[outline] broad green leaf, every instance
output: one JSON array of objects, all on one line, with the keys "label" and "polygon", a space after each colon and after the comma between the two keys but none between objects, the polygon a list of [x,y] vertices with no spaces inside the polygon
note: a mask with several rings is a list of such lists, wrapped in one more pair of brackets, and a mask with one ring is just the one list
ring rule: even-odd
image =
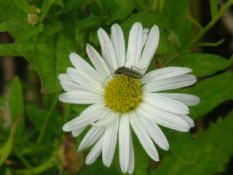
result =
[{"label": "broad green leaf", "polygon": [[35,13],[35,7],[34,9],[32,5],[30,5],[30,3],[26,0],[9,0],[12,1],[16,4],[17,4],[19,8],[23,10],[26,14],[29,13]]},{"label": "broad green leaf", "polygon": [[[109,25],[113,23],[117,20],[122,20],[124,19],[131,14],[131,13],[135,7],[135,2],[133,1],[129,2],[126,1],[124,1],[128,3],[121,6],[121,7],[112,13],[110,18],[109,18],[105,21],[107,25],[108,24]],[[120,3],[119,5],[121,5]]]},{"label": "broad green leaf", "polygon": [[34,47],[33,49],[33,44],[31,43],[12,43],[10,44],[0,44],[0,56],[10,56],[14,57],[15,55],[15,57],[20,56],[25,57],[30,63],[34,63],[34,58],[33,60],[34,55],[33,51]]},{"label": "broad green leaf", "polygon": [[13,125],[12,126],[10,135],[6,143],[0,150],[0,167],[3,164],[11,152],[13,145],[13,140],[16,129],[20,120],[21,115],[20,114],[16,117],[13,118],[17,118],[16,119]]},{"label": "broad green leaf", "polygon": [[17,130],[18,130],[16,134],[16,138],[18,139],[23,136],[24,128],[24,105],[23,96],[22,87],[20,81],[18,77],[15,77],[12,82],[11,87],[9,98],[9,110],[11,118],[11,121],[15,121],[17,116],[20,114],[21,114],[21,118],[19,123],[18,126]]},{"label": "broad green leaf", "polygon": [[58,80],[58,75],[65,72],[66,68],[71,65],[69,58],[70,53],[76,51],[75,34],[75,20],[76,18],[74,14],[70,15],[66,15],[61,19],[64,27],[55,35],[50,35],[48,36],[42,33],[38,36],[35,45],[35,55],[34,60],[38,70],[39,75],[42,81],[42,91],[45,93],[49,93],[57,91],[60,89],[60,84]]},{"label": "broad green leaf", "polygon": [[46,18],[44,21],[45,26],[44,29],[44,30],[47,35],[51,35],[56,33],[62,28],[62,24],[61,21],[56,18]]},{"label": "broad green leaf", "polygon": [[38,131],[40,131],[42,127],[44,121],[47,113],[47,111],[40,109],[37,108],[33,106],[27,106],[26,108],[28,116],[30,120],[34,126]]},{"label": "broad green leaf", "polygon": [[233,64],[233,56],[228,62],[228,60],[223,58],[223,57],[217,55],[201,53],[184,53],[179,56],[171,61],[170,63],[169,61],[169,66],[182,66],[191,68],[193,70],[193,74],[199,77],[208,76],[213,74],[217,72],[226,68],[232,64]]},{"label": "broad green leaf", "polygon": [[[29,25],[22,29],[17,36],[14,37],[17,42],[21,42],[30,38],[31,37],[36,37],[39,33],[43,31],[44,27],[43,24],[39,24],[41,25],[37,25],[35,26]],[[26,42],[28,42],[27,40]]]},{"label": "broad green leaf", "polygon": [[182,132],[175,131],[165,128],[164,127],[165,132],[164,132],[168,140],[169,144],[169,150],[176,156],[188,163],[192,163],[195,162],[196,156],[195,148],[194,145],[193,141],[189,132],[184,133]]},{"label": "broad green leaf", "polygon": [[0,23],[0,32],[10,31],[17,30],[21,30],[26,26],[28,25],[27,19],[13,19]]},{"label": "broad green leaf", "polygon": [[208,113],[209,112],[222,103],[233,98],[233,72],[231,71],[227,71],[227,72],[205,79],[192,88],[188,88],[181,90],[180,91],[180,92],[192,94],[197,96],[200,97],[201,101],[198,105],[191,107],[191,114],[192,118],[196,119],[201,117]]},{"label": "broad green leaf", "polygon": [[80,29],[82,28],[86,28],[91,27],[97,25],[101,23],[102,19],[100,16],[92,16],[85,18],[81,20],[77,21],[76,26],[76,27]]},{"label": "broad green leaf", "polygon": [[215,17],[218,12],[218,8],[219,2],[218,0],[210,0],[210,5],[211,15],[212,19]]},{"label": "broad green leaf", "polygon": [[42,22],[49,11],[50,8],[55,1],[56,0],[45,0],[43,3],[42,8],[41,6],[41,11],[40,22]]},{"label": "broad green leaf", "polygon": [[63,9],[65,14],[68,13],[75,11],[76,11],[82,7],[87,3],[89,2],[86,0],[70,0],[68,1],[64,1],[65,5],[64,4],[64,9]]},{"label": "broad green leaf", "polygon": [[224,119],[220,118],[217,122],[209,127],[207,131],[200,130],[195,137],[195,143],[196,147],[197,157],[196,161],[192,164],[188,164],[182,160],[172,155],[168,155],[162,160],[160,165],[157,169],[152,171],[150,175],[165,175],[163,174],[170,175],[212,175],[218,172],[224,171],[226,163],[228,162],[230,158],[233,154],[232,143],[233,137],[232,133],[233,127],[233,111]]},{"label": "broad green leaf", "polygon": [[190,40],[192,32],[192,25],[190,21],[188,20],[187,16],[190,16],[190,9],[189,11],[190,0],[180,0],[178,4],[177,1],[171,0],[166,0],[162,9],[162,11],[160,15],[160,23],[162,23],[174,31],[179,37],[179,39],[181,43],[181,45],[185,44]]}]

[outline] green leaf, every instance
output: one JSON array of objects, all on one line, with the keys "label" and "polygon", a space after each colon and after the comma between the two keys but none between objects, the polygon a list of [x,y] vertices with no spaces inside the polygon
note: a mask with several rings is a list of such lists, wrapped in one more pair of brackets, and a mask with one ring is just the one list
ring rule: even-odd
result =
[{"label": "green leaf", "polygon": [[160,175],[164,174],[169,175],[212,175],[218,172],[224,171],[226,163],[228,162],[230,158],[233,154],[232,143],[233,137],[232,133],[233,127],[233,111],[224,119],[220,119],[214,124],[209,127],[207,131],[200,130],[195,137],[195,141],[197,156],[197,160],[192,164],[188,164],[182,160],[172,155],[168,155],[162,160],[160,165],[157,169],[152,171],[151,175]]},{"label": "green leaf", "polygon": [[29,2],[25,0],[11,0],[16,4],[17,4],[19,8],[23,10],[26,14],[29,13],[35,13],[35,8],[33,8],[33,6],[29,4]]},{"label": "green leaf", "polygon": [[2,97],[0,97],[0,107],[2,107],[7,100],[6,98]]},{"label": "green leaf", "polygon": [[180,0],[178,4],[177,1],[171,0],[166,0],[162,9],[162,11],[160,15],[161,17],[160,22],[162,23],[174,31],[179,37],[181,44],[181,45],[185,44],[190,40],[192,32],[192,24],[187,17],[188,16],[191,14],[189,8],[190,4],[190,0]]},{"label": "green leaf", "polygon": [[4,113],[3,104],[4,106],[4,103],[8,100],[6,98],[2,97],[0,97],[0,124],[2,124]]},{"label": "green leaf", "polygon": [[21,115],[19,114],[16,119],[11,129],[11,132],[9,137],[6,143],[0,150],[0,167],[3,164],[11,152],[13,145],[13,138],[17,127],[20,120]]},{"label": "green leaf", "polygon": [[11,121],[15,121],[17,116],[20,114],[21,114],[21,119],[18,125],[16,136],[17,140],[19,138],[23,139],[22,138],[24,130],[24,105],[23,98],[22,87],[20,81],[18,77],[15,77],[12,82],[11,87],[9,98],[9,110],[11,118]]},{"label": "green leaf", "polygon": [[125,1],[127,3],[123,4],[124,5],[120,4],[118,5],[122,5],[122,6],[111,14],[110,18],[109,18],[105,21],[107,25],[108,24],[109,25],[113,23],[117,20],[122,20],[124,19],[131,14],[131,12],[134,10],[135,6],[135,2],[133,1],[129,2]]},{"label": "green leaf", "polygon": [[44,20],[45,27],[43,28],[45,28],[45,32],[47,35],[51,35],[56,33],[62,28],[62,24],[61,21],[56,18],[48,18]]},{"label": "green leaf", "polygon": [[179,91],[181,92],[195,95],[199,97],[200,97],[201,101],[198,105],[191,107],[191,114],[192,118],[196,119],[202,116],[203,116],[212,110],[217,106],[224,102],[233,98],[233,73],[232,71],[228,71],[226,72],[206,79],[202,81],[192,88],[187,88]]},{"label": "green leaf", "polygon": [[80,29],[82,28],[86,28],[91,27],[97,25],[101,23],[102,19],[100,16],[91,16],[86,18],[85,18],[81,20],[77,21],[76,27]]},{"label": "green leaf", "polygon": [[212,19],[217,15],[218,11],[218,7],[219,1],[217,0],[210,0],[210,5],[211,15]]},{"label": "green leaf", "polygon": [[76,17],[73,13],[72,15],[68,15],[64,16],[61,20],[63,24],[62,25],[67,27],[63,27],[56,35],[46,35],[42,33],[38,36],[35,45],[35,53],[34,62],[38,70],[39,75],[42,81],[42,91],[45,93],[49,93],[57,91],[60,89],[60,84],[58,79],[58,75],[65,72],[66,68],[71,65],[69,58],[70,53],[76,51],[75,34],[75,23]]},{"label": "green leaf", "polygon": [[65,14],[68,13],[79,10],[81,7],[85,6],[86,2],[87,3],[89,2],[86,0],[70,0],[68,1],[64,1],[65,5],[64,4],[64,9],[63,9]]},{"label": "green leaf", "polygon": [[228,60],[223,58],[223,57],[217,55],[201,53],[185,53],[183,54],[182,54],[170,62],[169,63],[170,66],[182,66],[191,68],[193,70],[193,74],[199,77],[208,76],[213,74],[217,72],[226,68],[232,64],[233,64],[233,56],[228,62]]},{"label": "green leaf", "polygon": [[19,30],[23,29],[24,27],[28,25],[27,19],[12,19],[1,23],[0,26],[0,32],[4,32],[8,31]]},{"label": "green leaf", "polygon": [[34,63],[33,56],[34,58],[33,49],[33,44],[31,43],[15,43],[11,44],[0,44],[0,56],[10,56],[14,57],[21,56],[25,57],[30,63]]},{"label": "green leaf", "polygon": [[195,162],[196,158],[196,154],[193,141],[189,132],[184,133],[172,130],[165,128],[165,132],[164,132],[168,140],[169,144],[169,149],[174,155],[187,162],[187,163],[191,163]]},{"label": "green leaf", "polygon": [[28,39],[33,36],[36,37],[39,33],[43,31],[44,27],[43,24],[42,24],[35,26],[29,25],[22,29],[21,33],[20,31],[18,35],[14,37],[17,42],[22,42],[24,40]]},{"label": "green leaf", "polygon": [[49,11],[50,8],[55,1],[56,0],[45,0],[41,8],[41,11],[40,22],[42,22]]},{"label": "green leaf", "polygon": [[33,106],[27,106],[26,109],[28,116],[30,120],[34,126],[38,131],[40,131],[44,122],[45,118],[47,114],[47,111],[40,109],[37,108]]}]

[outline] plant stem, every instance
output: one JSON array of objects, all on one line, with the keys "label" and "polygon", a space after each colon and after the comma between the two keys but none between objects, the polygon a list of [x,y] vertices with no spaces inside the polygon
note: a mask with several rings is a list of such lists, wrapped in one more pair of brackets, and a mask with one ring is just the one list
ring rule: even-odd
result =
[{"label": "plant stem", "polygon": [[217,14],[202,30],[192,39],[194,40],[190,40],[192,41],[186,45],[182,50],[190,49],[191,48],[196,45],[196,44],[203,36],[209,29],[213,27],[213,26],[221,17],[228,9],[233,3],[233,0],[228,0],[226,3]]},{"label": "plant stem", "polygon": [[15,174],[21,174],[28,175],[35,174],[39,174],[48,170],[49,169],[54,166],[55,162],[54,163],[54,159],[53,157],[47,161],[43,164],[37,167],[32,168],[28,169],[17,170],[16,169]]},{"label": "plant stem", "polygon": [[58,97],[59,93],[57,93],[54,98],[50,109],[49,110],[47,114],[41,130],[40,129],[40,133],[36,143],[38,144],[41,143],[42,140],[44,136],[48,123],[49,120],[52,115],[54,110],[56,106],[58,101]]}]

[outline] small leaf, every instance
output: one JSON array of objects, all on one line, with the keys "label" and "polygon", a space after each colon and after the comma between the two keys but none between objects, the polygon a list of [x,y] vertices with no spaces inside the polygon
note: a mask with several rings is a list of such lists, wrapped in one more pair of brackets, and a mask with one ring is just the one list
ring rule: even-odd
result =
[{"label": "small leaf", "polygon": [[21,114],[21,119],[18,125],[18,130],[16,134],[16,137],[17,139],[22,138],[24,130],[24,105],[23,98],[22,87],[20,81],[18,77],[15,77],[12,82],[11,87],[11,89],[9,97],[9,109],[12,122],[13,121],[15,121],[18,114]]},{"label": "small leaf", "polygon": [[17,127],[20,120],[21,115],[19,114],[16,119],[11,129],[11,133],[6,143],[0,150],[0,167],[3,164],[11,152],[13,145],[13,138]]}]

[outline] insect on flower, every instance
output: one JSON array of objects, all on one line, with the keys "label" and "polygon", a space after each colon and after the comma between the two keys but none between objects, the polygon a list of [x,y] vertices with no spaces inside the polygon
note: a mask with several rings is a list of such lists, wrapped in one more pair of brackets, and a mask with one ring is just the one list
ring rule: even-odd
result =
[{"label": "insect on flower", "polygon": [[122,74],[127,76],[130,77],[137,79],[141,79],[143,77],[141,73],[137,71],[132,69],[133,68],[128,68],[124,66],[120,67],[113,72],[116,74]]}]

